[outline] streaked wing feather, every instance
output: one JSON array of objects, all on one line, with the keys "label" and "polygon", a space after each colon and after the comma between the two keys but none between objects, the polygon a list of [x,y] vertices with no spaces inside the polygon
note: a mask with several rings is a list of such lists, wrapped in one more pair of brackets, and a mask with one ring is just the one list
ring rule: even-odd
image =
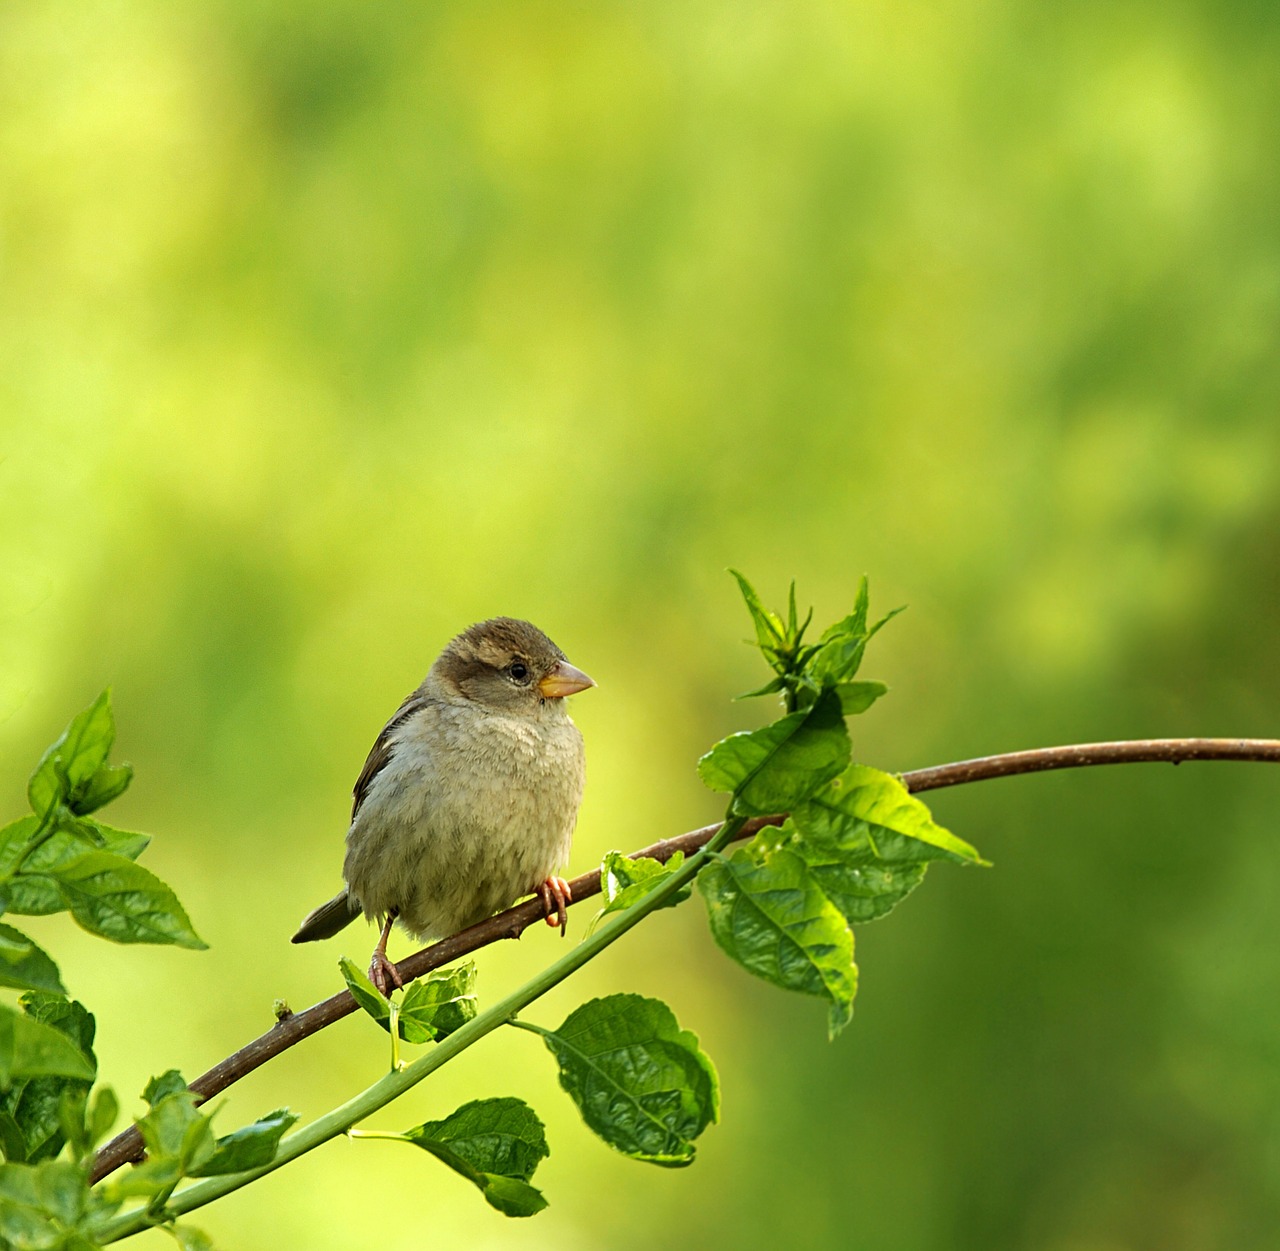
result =
[{"label": "streaked wing feather", "polygon": [[430,701],[419,691],[415,691],[406,698],[380,733],[369,753],[353,789],[352,821],[353,821],[375,778],[388,763],[392,754],[392,735],[395,729],[425,706]]}]

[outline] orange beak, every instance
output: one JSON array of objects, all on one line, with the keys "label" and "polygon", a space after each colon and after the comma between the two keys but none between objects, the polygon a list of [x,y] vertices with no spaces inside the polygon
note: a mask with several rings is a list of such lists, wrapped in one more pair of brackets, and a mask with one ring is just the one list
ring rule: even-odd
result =
[{"label": "orange beak", "polygon": [[560,660],[552,671],[545,676],[536,686],[543,698],[562,698],[597,685],[590,677],[564,660]]}]

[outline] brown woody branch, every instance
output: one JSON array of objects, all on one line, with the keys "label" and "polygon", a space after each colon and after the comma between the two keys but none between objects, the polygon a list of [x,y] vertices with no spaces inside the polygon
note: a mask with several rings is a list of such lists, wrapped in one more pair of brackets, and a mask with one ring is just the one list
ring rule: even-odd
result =
[{"label": "brown woody branch", "polygon": [[[1093,743],[1015,752],[927,768],[903,774],[901,779],[912,793],[1016,774],[1100,765],[1147,762],[1179,763],[1192,760],[1280,761],[1280,740],[1190,738]],[[190,1083],[202,1103],[300,1041],[357,1010],[351,995],[345,990],[303,1011],[285,1016],[274,1027]],[[501,939],[518,938],[525,928],[542,918],[541,902],[533,898],[406,957],[395,967],[406,983]],[[137,1128],[129,1128],[103,1147],[94,1158],[90,1181],[97,1182],[127,1162],[142,1159],[142,1144]],[[703,846],[720,827],[718,823],[658,842],[633,854],[665,861],[677,850],[690,854]],[[570,881],[574,904],[600,893],[600,871],[595,869]],[[738,837],[749,837],[765,826],[782,824],[785,813],[748,820]]]}]

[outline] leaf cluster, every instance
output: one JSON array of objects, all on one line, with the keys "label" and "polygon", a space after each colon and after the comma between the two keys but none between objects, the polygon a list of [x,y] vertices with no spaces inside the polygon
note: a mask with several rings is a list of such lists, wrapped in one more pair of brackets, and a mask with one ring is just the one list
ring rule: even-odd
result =
[{"label": "leaf cluster", "polygon": [[[665,1003],[635,995],[617,994],[588,1002],[574,1011],[556,1031],[521,1020],[511,1022],[542,1037],[558,1065],[561,1085],[575,1102],[587,1125],[611,1146],[634,1159],[671,1167],[691,1164],[695,1154],[694,1140],[718,1115],[718,1077],[693,1033],[681,1029]],[[422,1147],[477,1186],[489,1204],[508,1216],[530,1216],[548,1206],[542,1194],[530,1184],[534,1168],[549,1152],[541,1120],[526,1104],[512,1096],[471,1102],[442,1120],[428,1122],[400,1133],[351,1131],[352,1136],[391,1139]],[[398,1028],[399,1038],[409,1042],[438,1041],[474,1015],[474,964],[433,972],[426,981],[385,999],[345,956],[339,966],[356,1003],[384,1030]],[[393,1068],[399,1064],[393,1043]],[[415,994],[421,984],[429,993]]]},{"label": "leaf cluster", "polygon": [[204,1152],[205,1138],[197,1134],[182,1152],[173,1147],[178,1106],[187,1109],[192,1126],[208,1120],[194,1108],[194,1095],[167,1089],[141,1123],[152,1158],[128,1177],[128,1185],[92,1192],[88,1185],[88,1159],[118,1117],[118,1103],[109,1086],[95,1090],[94,1017],[80,1002],[69,999],[56,961],[7,917],[68,913],[85,931],[114,942],[168,944],[200,950],[205,947],[171,888],[136,861],[151,841],[148,836],[117,829],[93,815],[124,793],[133,777],[132,766],[107,762],[116,734],[109,691],[76,716],[42,756],[26,787],[30,813],[0,829],[0,913],[9,914],[0,925],[0,986],[21,993],[16,1006],[0,1002],[0,1242],[0,1247],[92,1249],[95,1227],[132,1194],[158,1195],[179,1178],[228,1157]]},{"label": "leaf cluster", "polygon": [[867,577],[861,579],[852,612],[826,630],[815,644],[804,641],[813,616],[812,607],[801,622],[797,615],[795,583],[791,583],[786,618],[767,608],[749,581],[737,570],[730,571],[739,586],[756,631],[756,645],[775,675],[761,687],[737,698],[749,698],[780,693],[788,713],[810,707],[824,690],[835,690],[846,716],[863,712],[889,689],[881,682],[856,679],[868,641],[891,619],[904,609],[898,607],[868,626],[869,592]]},{"label": "leaf cluster", "polygon": [[735,573],[756,629],[757,645],[776,676],[756,693],[782,692],[787,715],[759,730],[731,735],[714,746],[699,762],[699,775],[711,789],[729,793],[728,819],[789,814],[780,829],[764,829],[748,846],[715,860],[698,878],[718,946],[748,971],[780,987],[826,999],[829,1033],[834,1036],[850,1021],[858,979],[852,926],[882,917],[921,883],[930,862],[983,863],[974,849],[935,823],[926,807],[893,776],[851,761],[852,749],[845,718],[865,711],[887,689],[883,683],[856,680],[869,641],[900,609],[869,625],[868,580],[861,579],[853,611],[809,646],[803,640],[813,612],[798,623],[793,583],[787,619],[767,609],[747,579]]}]

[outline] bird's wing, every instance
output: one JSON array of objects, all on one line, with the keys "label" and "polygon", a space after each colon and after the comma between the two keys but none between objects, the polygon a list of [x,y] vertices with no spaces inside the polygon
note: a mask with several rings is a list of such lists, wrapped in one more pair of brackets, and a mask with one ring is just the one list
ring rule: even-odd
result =
[{"label": "bird's wing", "polygon": [[416,691],[406,698],[380,733],[369,753],[353,789],[352,821],[354,819],[374,780],[391,759],[393,732],[409,718],[426,706],[429,700],[421,691]]}]

